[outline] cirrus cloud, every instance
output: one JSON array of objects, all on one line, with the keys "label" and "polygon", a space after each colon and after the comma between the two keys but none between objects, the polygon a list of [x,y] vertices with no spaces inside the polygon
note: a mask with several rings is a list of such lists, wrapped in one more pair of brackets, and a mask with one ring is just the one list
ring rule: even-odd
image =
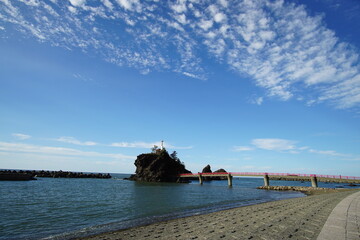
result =
[{"label": "cirrus cloud", "polygon": [[250,143],[256,147],[260,149],[270,150],[281,151],[285,151],[292,150],[296,149],[295,144],[297,142],[289,140],[273,138],[274,139],[255,139]]},{"label": "cirrus cloud", "polygon": [[340,153],[334,150],[319,150],[313,149],[307,146],[298,146],[296,141],[286,139],[274,138],[260,138],[251,140],[251,146],[233,146],[232,150],[236,152],[251,151],[259,150],[276,151],[278,152],[294,154],[307,153],[323,155],[335,157],[341,157],[341,160],[356,161],[360,160],[359,156],[348,154]]},{"label": "cirrus cloud", "polygon": [[78,145],[87,146],[92,146],[97,145],[97,143],[92,141],[86,141],[84,142],[80,141],[73,137],[67,137],[63,136],[65,137],[60,137],[55,140],[57,141],[67,143]]},{"label": "cirrus cloud", "polygon": [[0,152],[25,153],[31,153],[47,155],[58,156],[70,156],[89,157],[93,157],[97,158],[102,157],[108,158],[123,159],[135,159],[135,157],[121,154],[105,153],[96,152],[92,151],[82,151],[77,149],[60,147],[46,146],[35,145],[31,144],[15,143],[4,142],[0,142]]},{"label": "cirrus cloud", "polygon": [[233,149],[235,151],[240,151],[238,152],[243,151],[251,151],[255,150],[255,148],[247,146],[234,146]]},{"label": "cirrus cloud", "polygon": [[[149,149],[155,146],[161,146],[161,142],[142,142],[138,141],[140,142],[118,142],[110,144],[110,146],[114,147],[129,148],[147,148]],[[165,148],[178,149],[191,149],[194,147],[190,146],[183,147],[179,146],[175,146],[171,144],[165,142],[163,143]]]},{"label": "cirrus cloud", "polygon": [[[116,0],[89,1],[83,0],[55,1],[19,1],[1,0],[0,5],[0,22],[3,28],[17,30],[26,36],[31,36],[41,42],[47,42],[54,46],[69,49],[81,49],[84,53],[93,52],[106,61],[121,66],[126,66],[138,69],[142,73],[153,71],[169,71],[200,79],[207,79],[209,67],[204,64],[209,57],[221,63],[242,76],[247,76],[260,88],[265,89],[267,97],[276,97],[282,100],[301,99],[305,104],[328,103],[340,109],[360,107],[360,68],[357,48],[340,39],[337,33],[327,27],[322,15],[310,15],[304,5],[281,1],[272,1],[260,0],[248,1],[242,0],[233,2],[230,9],[227,1],[170,1],[165,4],[160,1]],[[0,34],[7,34],[7,31],[0,31]]]},{"label": "cirrus cloud", "polygon": [[13,133],[12,136],[20,140],[25,140],[31,138],[31,136],[26,134],[18,133]]}]

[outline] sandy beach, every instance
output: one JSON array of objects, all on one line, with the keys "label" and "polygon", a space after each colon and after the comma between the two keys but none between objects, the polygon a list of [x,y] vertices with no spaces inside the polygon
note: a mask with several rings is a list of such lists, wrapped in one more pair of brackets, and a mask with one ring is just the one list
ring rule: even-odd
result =
[{"label": "sandy beach", "polygon": [[341,192],[319,194],[319,192],[313,195],[300,198],[289,199],[248,206],[207,214],[188,217],[155,223],[149,225],[132,228],[115,232],[106,233],[81,239],[102,240],[147,239],[218,239],[316,239],[332,211],[340,201],[356,191],[339,191]]}]

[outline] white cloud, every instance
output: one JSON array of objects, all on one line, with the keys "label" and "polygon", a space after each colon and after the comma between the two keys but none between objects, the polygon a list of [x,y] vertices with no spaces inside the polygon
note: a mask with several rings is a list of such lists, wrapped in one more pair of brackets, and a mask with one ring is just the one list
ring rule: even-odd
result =
[{"label": "white cloud", "polygon": [[92,141],[88,141],[82,142],[73,137],[68,137],[64,136],[64,137],[57,138],[56,141],[68,143],[77,145],[88,146],[92,146],[97,145],[97,143]]},{"label": "white cloud", "polygon": [[275,38],[276,34],[272,31],[260,31],[259,33],[259,37],[260,36],[262,40],[267,41],[273,40]]},{"label": "white cloud", "polygon": [[202,75],[198,75],[184,71],[185,72],[182,72],[183,75],[196,79],[205,80],[203,76]]},{"label": "white cloud", "polygon": [[114,8],[112,3],[108,0],[102,0],[103,3],[108,9],[113,10],[113,8]]},{"label": "white cloud", "polygon": [[187,22],[185,14],[180,14],[182,15],[177,15],[175,18],[178,22],[182,24],[186,24]]},{"label": "white cloud", "polygon": [[[155,146],[155,145],[159,147],[161,146],[161,142],[160,141],[158,142],[121,142],[113,143],[109,146],[125,148],[145,148],[150,149]],[[190,146],[184,147],[179,146],[175,146],[171,144],[164,142],[164,146],[165,148],[174,149],[191,149],[194,147]]]},{"label": "white cloud", "polygon": [[169,22],[168,25],[169,26],[173,28],[182,32],[184,32],[184,28],[177,22]]},{"label": "white cloud", "polygon": [[263,98],[264,97],[258,97],[253,99],[252,98],[251,103],[258,105],[262,105],[263,101],[264,101]]},{"label": "white cloud", "polygon": [[214,21],[218,23],[220,23],[226,20],[226,15],[222,13],[216,13],[214,17]]},{"label": "white cloud", "polygon": [[133,11],[137,10],[135,11],[140,11],[141,5],[139,1],[140,0],[116,0],[118,4],[122,7],[127,10]]},{"label": "white cloud", "polygon": [[38,0],[19,0],[22,2],[27,5],[32,6],[39,6],[39,4],[40,4]]},{"label": "white cloud", "polygon": [[201,28],[206,31],[212,27],[213,25],[213,21],[211,20],[201,20],[198,24],[200,28]]},{"label": "white cloud", "polygon": [[234,146],[233,149],[235,151],[251,151],[256,150],[252,147],[246,146]]},{"label": "white cloud", "polygon": [[77,12],[76,8],[72,6],[68,6],[68,9],[71,13],[76,14]]},{"label": "white cloud", "polygon": [[25,140],[31,138],[31,136],[29,135],[24,134],[20,133],[13,133],[12,136],[20,140]]},{"label": "white cloud", "polygon": [[[165,70],[206,78],[207,69],[203,66],[204,50],[211,57],[224,64],[228,65],[231,70],[250,77],[258,87],[265,89],[268,96],[286,101],[292,98],[299,99],[305,103],[330,103],[339,108],[351,108],[360,106],[360,77],[358,49],[339,39],[335,32],[326,27],[324,18],[308,13],[305,6],[285,1],[247,1],[243,0],[232,2],[231,9],[227,0],[207,1],[194,1],[178,0],[168,4],[161,1],[118,0],[114,1],[104,0],[87,4],[86,0],[52,1],[51,6],[43,1],[33,0],[18,4],[2,0],[0,4],[0,23],[6,23],[6,29],[13,27],[27,36],[33,36],[40,41],[46,41],[53,45],[68,49],[79,48],[85,52],[94,52],[107,61],[118,65],[135,68],[142,72]],[[101,24],[97,24],[97,20],[105,20],[112,24],[125,23],[129,25],[123,28],[102,29]]]},{"label": "white cloud", "polygon": [[85,5],[86,1],[87,0],[69,0],[72,5],[76,7],[80,7],[84,5]]},{"label": "white cloud", "polygon": [[186,0],[177,0],[177,3],[173,4],[170,4],[170,8],[174,11],[178,13],[182,13],[187,11],[186,2]]},{"label": "white cloud", "polygon": [[295,144],[297,142],[293,141],[284,139],[271,138],[269,139],[253,139],[251,142],[253,145],[260,149],[270,150],[281,151],[285,151],[292,150],[296,149]]},{"label": "white cloud", "polygon": [[228,7],[228,1],[226,0],[218,0],[218,1],[222,6],[223,7],[225,8]]},{"label": "white cloud", "polygon": [[125,21],[128,25],[133,26],[137,23],[133,20],[127,18],[126,20],[125,18]]},{"label": "white cloud", "polygon": [[61,155],[55,155],[40,153],[12,152],[0,152],[0,165],[5,169],[18,169],[51,170],[76,171],[83,172],[122,173],[131,173],[135,171],[133,162],[136,157],[132,159],[109,158],[105,157],[89,157]]},{"label": "white cloud", "polygon": [[[353,92],[339,86],[350,80],[352,75],[359,72],[356,52],[340,42],[333,32],[324,26],[320,17],[310,17],[302,6],[298,6],[282,2],[266,3],[243,1],[238,4],[243,11],[238,17],[239,26],[230,25],[231,33],[226,42],[236,47],[228,48],[228,64],[238,72],[250,74],[259,86],[267,89],[269,96],[276,96],[285,101],[295,96],[299,99],[304,97],[303,92],[312,86],[319,98],[312,98],[315,102],[330,101],[341,108],[348,108],[360,104],[358,85],[360,81],[352,81],[349,85],[353,87]],[[272,17],[263,10],[268,7],[275,13]],[[303,82],[308,88],[299,87],[299,82]],[[247,48],[247,55],[242,49]],[[349,58],[343,58],[346,54]],[[239,42],[240,38],[244,40]]]},{"label": "white cloud", "polygon": [[273,151],[277,151],[290,154],[295,154],[310,153],[331,156],[336,157],[340,157],[339,160],[354,161],[359,161],[360,157],[355,155],[349,154],[340,153],[334,150],[319,150],[313,149],[307,146],[297,146],[296,141],[284,139],[274,138],[265,138],[263,139],[253,139],[250,143],[254,146],[234,146],[231,150],[240,152],[243,151],[254,151],[258,149]]},{"label": "white cloud", "polygon": [[113,143],[110,145],[114,147],[129,148],[151,148],[155,145],[160,146],[161,143],[159,142],[145,143],[147,142],[116,142],[118,143]]},{"label": "white cloud", "polygon": [[320,154],[325,155],[335,156],[348,157],[349,155],[336,152],[337,151],[329,150],[319,150],[309,149],[308,151],[312,153]]},{"label": "white cloud", "polygon": [[332,85],[334,86],[329,86],[323,90],[324,94],[323,96],[319,97],[319,101],[324,101],[328,100],[332,102],[339,108],[349,108],[355,106],[357,106],[360,101],[360,73],[358,73],[358,74],[342,82]]},{"label": "white cloud", "polygon": [[59,147],[45,146],[34,145],[28,144],[16,143],[0,142],[0,151],[6,152],[21,153],[32,153],[52,155],[66,156],[70,156],[93,157],[102,157],[120,159],[135,159],[135,156],[129,156],[121,154],[103,153],[95,152],[91,152],[81,151],[76,149]]},{"label": "white cloud", "polygon": [[215,16],[219,11],[219,9],[217,5],[215,4],[210,4],[212,5],[208,6],[207,11],[213,16]]},{"label": "white cloud", "polygon": [[[83,75],[78,73],[74,73],[73,76],[75,78],[80,80],[84,82],[92,82],[95,81],[91,78],[84,76]],[[98,31],[95,29],[93,29],[93,31]]]}]

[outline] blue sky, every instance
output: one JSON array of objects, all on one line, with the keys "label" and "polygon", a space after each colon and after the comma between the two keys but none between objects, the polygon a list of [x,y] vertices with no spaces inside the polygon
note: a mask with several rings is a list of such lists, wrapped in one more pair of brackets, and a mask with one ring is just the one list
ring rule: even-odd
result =
[{"label": "blue sky", "polygon": [[0,0],[0,168],[61,170],[129,173],[135,172],[134,161],[139,154],[149,152],[151,147],[163,140],[169,152],[176,151],[189,170],[197,172],[209,163],[214,170],[221,168],[231,171],[335,174],[360,176],[360,66],[359,62],[360,36],[360,2],[353,0],[262,1],[198,0],[156,1],[124,0],[46,0]]}]

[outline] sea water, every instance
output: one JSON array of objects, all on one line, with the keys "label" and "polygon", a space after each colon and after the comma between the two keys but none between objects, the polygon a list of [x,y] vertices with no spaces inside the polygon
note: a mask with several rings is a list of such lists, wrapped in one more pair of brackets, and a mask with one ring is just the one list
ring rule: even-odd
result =
[{"label": "sea water", "polygon": [[[232,187],[227,187],[227,181],[212,181],[199,185],[199,181],[194,181],[188,184],[164,183],[140,183],[122,179],[130,175],[112,174],[113,179],[77,179],[55,178],[40,178],[36,181],[0,181],[0,239],[67,239],[127,228],[163,220],[206,213],[231,208],[275,200],[305,196],[300,192],[286,192],[259,190],[255,187],[263,185],[263,178],[234,178]],[[273,185],[310,186],[310,182],[269,181]],[[319,183],[319,187],[340,187],[345,185]]]}]

